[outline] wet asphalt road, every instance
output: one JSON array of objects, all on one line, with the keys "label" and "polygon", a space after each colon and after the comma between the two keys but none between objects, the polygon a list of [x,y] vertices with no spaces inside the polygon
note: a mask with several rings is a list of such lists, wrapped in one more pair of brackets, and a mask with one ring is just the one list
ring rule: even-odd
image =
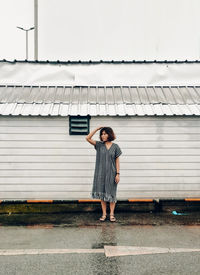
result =
[{"label": "wet asphalt road", "polygon": [[[107,257],[104,251],[105,246],[126,246],[174,248],[200,248],[200,213],[190,213],[186,216],[176,216],[169,213],[165,214],[157,213],[128,213],[116,214],[117,223],[112,223],[108,221],[102,223],[98,221],[99,213],[75,214],[38,215],[26,216],[0,215],[0,252],[13,250],[14,255],[4,256],[0,254],[0,274],[32,274],[121,274],[200,274],[200,252],[185,252],[157,254],[120,256],[118,252],[114,257]],[[77,249],[77,252],[84,248],[89,250],[85,253],[77,253],[73,250],[73,253],[59,254],[58,250],[65,249]],[[26,253],[30,249],[35,249],[41,251],[46,250],[45,254],[37,255],[30,255]],[[24,255],[17,255],[17,251],[24,251]],[[54,254],[47,253],[52,249],[56,250]],[[20,216],[24,224],[19,226]],[[6,225],[6,222],[13,225]]]}]

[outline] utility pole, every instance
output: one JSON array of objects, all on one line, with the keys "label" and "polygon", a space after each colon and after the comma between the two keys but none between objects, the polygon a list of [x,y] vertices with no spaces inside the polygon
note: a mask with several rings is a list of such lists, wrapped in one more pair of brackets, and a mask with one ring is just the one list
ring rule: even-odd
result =
[{"label": "utility pole", "polygon": [[37,60],[38,60],[38,0],[34,0],[34,59]]},{"label": "utility pole", "polygon": [[28,28],[30,29],[25,29],[21,27],[16,27],[26,32],[26,60],[28,60],[28,31],[35,29],[33,28],[35,27]]}]

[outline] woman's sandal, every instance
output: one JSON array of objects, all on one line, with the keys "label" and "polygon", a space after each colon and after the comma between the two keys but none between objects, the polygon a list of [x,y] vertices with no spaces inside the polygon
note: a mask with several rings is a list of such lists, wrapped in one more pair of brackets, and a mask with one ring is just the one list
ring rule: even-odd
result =
[{"label": "woman's sandal", "polygon": [[107,217],[106,215],[102,215],[102,217],[98,220],[102,221],[105,221]]},{"label": "woman's sandal", "polygon": [[116,220],[115,216],[114,215],[110,215],[110,220],[111,222],[115,222]]}]

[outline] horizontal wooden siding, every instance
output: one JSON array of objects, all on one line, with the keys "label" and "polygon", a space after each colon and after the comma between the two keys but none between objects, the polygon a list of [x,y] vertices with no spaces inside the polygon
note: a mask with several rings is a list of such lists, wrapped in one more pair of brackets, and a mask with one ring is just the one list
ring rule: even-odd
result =
[{"label": "horizontal wooden siding", "polygon": [[[68,117],[8,117],[0,117],[0,199],[11,200],[42,199],[48,199],[65,200],[90,198],[95,164],[95,158],[96,152],[93,146],[86,141],[84,136],[69,136],[69,122]],[[110,126],[115,131],[117,138],[114,142],[118,143],[123,153],[120,157],[121,175],[117,195],[117,199],[140,198],[175,198],[196,197],[200,196],[200,120],[196,117],[92,117],[90,121],[90,131],[101,125]],[[99,131],[92,138],[99,140]]]}]

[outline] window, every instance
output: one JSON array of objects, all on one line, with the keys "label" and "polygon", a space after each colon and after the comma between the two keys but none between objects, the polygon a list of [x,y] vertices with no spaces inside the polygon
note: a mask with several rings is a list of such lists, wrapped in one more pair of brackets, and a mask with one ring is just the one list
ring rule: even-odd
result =
[{"label": "window", "polygon": [[69,119],[69,134],[72,135],[85,135],[89,134],[89,121],[91,117],[89,116],[70,116]]}]

